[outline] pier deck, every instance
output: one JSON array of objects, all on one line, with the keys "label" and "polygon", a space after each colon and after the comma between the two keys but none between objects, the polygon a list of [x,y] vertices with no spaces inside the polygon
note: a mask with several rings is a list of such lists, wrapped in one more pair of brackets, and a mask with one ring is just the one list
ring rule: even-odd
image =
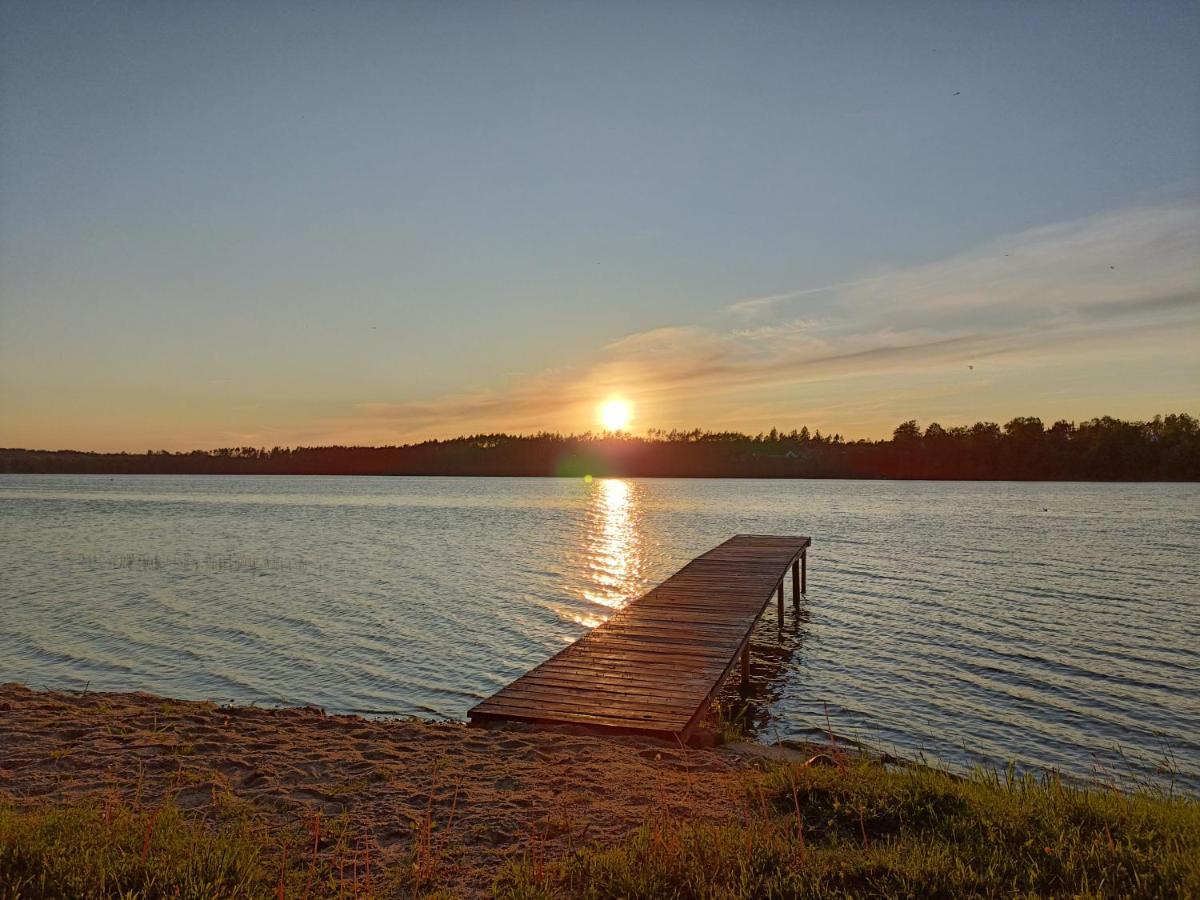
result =
[{"label": "pier deck", "polygon": [[749,639],[754,626],[774,594],[782,617],[785,578],[791,569],[794,604],[805,590],[808,537],[737,535],[688,563],[681,570],[568,647],[471,709],[468,715],[473,723],[508,721],[589,726],[601,730],[648,734],[686,742],[741,656],[743,680],[748,673]]}]

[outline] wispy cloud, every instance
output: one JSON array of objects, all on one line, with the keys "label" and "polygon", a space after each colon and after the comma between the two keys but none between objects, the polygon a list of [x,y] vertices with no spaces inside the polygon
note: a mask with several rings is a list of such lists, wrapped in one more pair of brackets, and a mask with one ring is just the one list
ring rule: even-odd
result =
[{"label": "wispy cloud", "polygon": [[725,311],[732,314],[748,316],[765,312],[790,301],[813,295],[828,294],[854,287],[871,283],[887,277],[885,274],[865,278],[794,290],[765,296],[743,298],[725,307]]},{"label": "wispy cloud", "polygon": [[384,431],[406,437],[503,428],[512,430],[588,426],[591,405],[612,389],[660,411],[702,398],[715,408],[737,392],[892,373],[908,375],[993,360],[1007,366],[1036,365],[1050,360],[1083,359],[1136,343],[1200,338],[1200,199],[1191,198],[1124,209],[1003,237],[948,259],[845,282],[738,301],[726,309],[734,319],[728,326],[685,324],[635,333],[602,347],[579,369],[518,378],[514,383],[417,403],[361,403],[329,427],[374,434]]}]

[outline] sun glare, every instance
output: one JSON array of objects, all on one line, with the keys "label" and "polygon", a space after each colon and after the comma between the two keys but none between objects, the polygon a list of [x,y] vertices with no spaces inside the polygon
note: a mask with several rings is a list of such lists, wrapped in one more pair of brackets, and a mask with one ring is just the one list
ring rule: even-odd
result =
[{"label": "sun glare", "polygon": [[632,417],[632,408],[628,402],[617,398],[612,398],[601,404],[598,409],[599,422],[606,431],[621,431],[627,429]]}]

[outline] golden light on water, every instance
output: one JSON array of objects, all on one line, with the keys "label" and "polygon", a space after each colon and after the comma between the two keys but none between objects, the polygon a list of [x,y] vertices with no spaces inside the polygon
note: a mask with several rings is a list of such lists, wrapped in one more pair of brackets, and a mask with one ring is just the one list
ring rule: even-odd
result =
[{"label": "golden light on water", "polygon": [[633,483],[617,479],[603,479],[594,483],[590,500],[587,556],[590,584],[583,592],[584,599],[594,604],[615,609],[621,607],[636,595],[641,586],[642,552],[637,502]]},{"label": "golden light on water", "polygon": [[[587,476],[584,480],[584,514],[577,540],[571,552],[573,577],[567,600],[546,604],[559,616],[585,628],[595,628],[646,589],[647,545],[644,535],[642,503],[643,486],[628,480]],[[567,634],[562,636],[565,643],[571,643],[577,635]]]},{"label": "golden light on water", "polygon": [[629,402],[618,397],[612,397],[598,406],[598,421],[606,431],[622,431],[627,429],[632,419],[632,407]]}]

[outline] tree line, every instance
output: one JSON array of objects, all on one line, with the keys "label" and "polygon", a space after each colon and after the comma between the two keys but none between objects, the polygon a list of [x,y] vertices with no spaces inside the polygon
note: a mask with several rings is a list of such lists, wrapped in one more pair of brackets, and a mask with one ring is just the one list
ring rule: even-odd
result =
[{"label": "tree line", "polygon": [[1171,414],[1139,422],[1103,417],[1078,423],[1059,421],[1048,427],[1036,417],[1017,417],[1004,425],[988,422],[947,428],[935,423],[923,428],[915,420],[900,424],[890,439],[850,441],[806,429],[750,435],[734,432],[651,430],[645,437],[622,433],[568,435],[541,433],[530,435],[484,434],[396,446],[244,447],[184,452],[150,451],[144,454],[0,449],[0,472],[13,473],[559,476],[698,477],[832,477],[922,479],[1099,480],[1200,480],[1200,425],[1191,414]]}]

